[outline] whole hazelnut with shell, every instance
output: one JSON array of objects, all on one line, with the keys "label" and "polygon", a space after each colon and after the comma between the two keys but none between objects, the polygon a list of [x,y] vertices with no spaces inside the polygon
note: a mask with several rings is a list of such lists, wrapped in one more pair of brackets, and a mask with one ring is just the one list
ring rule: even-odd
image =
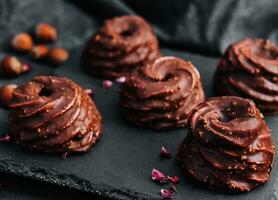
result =
[{"label": "whole hazelnut with shell", "polygon": [[0,70],[1,74],[6,76],[9,77],[14,77],[19,75],[23,72],[22,63],[14,56],[6,56],[1,62],[0,66]]},{"label": "whole hazelnut with shell", "polygon": [[49,24],[43,23],[41,23],[36,26],[35,34],[37,39],[41,41],[48,42],[55,42],[57,39],[57,31],[55,27]]},{"label": "whole hazelnut with shell", "polygon": [[5,85],[1,87],[0,88],[0,105],[3,107],[8,108],[9,106],[9,104],[12,98],[14,89],[18,87],[16,84],[7,84],[9,85]]},{"label": "whole hazelnut with shell", "polygon": [[51,48],[48,53],[47,58],[49,63],[55,65],[59,65],[63,63],[69,58],[69,54],[65,49],[61,48]]},{"label": "whole hazelnut with shell", "polygon": [[23,52],[25,53],[30,51],[33,45],[33,41],[31,36],[27,33],[20,33],[16,35],[15,35],[12,40],[12,46],[14,49],[15,50],[19,52]]}]

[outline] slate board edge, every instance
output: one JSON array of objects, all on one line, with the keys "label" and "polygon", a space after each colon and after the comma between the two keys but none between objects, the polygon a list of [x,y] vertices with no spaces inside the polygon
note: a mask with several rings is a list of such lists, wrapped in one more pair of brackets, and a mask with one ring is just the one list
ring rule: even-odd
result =
[{"label": "slate board edge", "polygon": [[13,160],[9,160],[1,159],[0,162],[0,172],[6,173],[23,177],[48,183],[57,185],[63,187],[65,187],[91,193],[105,198],[110,198],[119,200],[140,199],[144,199],[157,200],[162,198],[156,198],[152,196],[146,195],[148,194],[139,193],[135,191],[122,188],[116,188],[108,185],[102,184],[91,184],[88,180],[84,179],[78,177],[73,174],[62,173],[54,169],[48,170],[36,167],[37,168],[30,168],[23,165],[16,164]]}]

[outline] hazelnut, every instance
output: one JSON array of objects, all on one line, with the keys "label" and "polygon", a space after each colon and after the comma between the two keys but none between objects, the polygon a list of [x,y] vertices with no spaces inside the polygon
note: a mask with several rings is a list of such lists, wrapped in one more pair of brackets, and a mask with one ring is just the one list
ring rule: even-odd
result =
[{"label": "hazelnut", "polygon": [[47,57],[49,62],[52,64],[57,65],[64,63],[68,58],[69,56],[68,52],[65,49],[61,48],[54,48],[50,49]]},{"label": "hazelnut", "polygon": [[49,51],[49,49],[44,45],[37,45],[33,47],[31,51],[31,54],[34,59],[40,59],[46,57]]},{"label": "hazelnut", "polygon": [[22,63],[14,56],[6,56],[2,61],[0,65],[0,69],[1,73],[5,75],[10,77],[17,76],[23,72],[22,65]]},{"label": "hazelnut", "polygon": [[28,33],[20,33],[13,37],[12,41],[12,45],[15,50],[21,52],[29,52],[31,49],[33,45],[33,41],[31,37]]},{"label": "hazelnut", "polygon": [[8,108],[13,95],[13,93],[14,89],[18,87],[16,84],[7,84],[9,85],[5,85],[1,87],[0,88],[0,105],[4,107]]},{"label": "hazelnut", "polygon": [[56,41],[57,37],[57,31],[55,27],[51,25],[44,23],[40,23],[42,24],[38,24],[35,31],[37,33],[35,33],[38,40],[46,42],[52,42]]}]

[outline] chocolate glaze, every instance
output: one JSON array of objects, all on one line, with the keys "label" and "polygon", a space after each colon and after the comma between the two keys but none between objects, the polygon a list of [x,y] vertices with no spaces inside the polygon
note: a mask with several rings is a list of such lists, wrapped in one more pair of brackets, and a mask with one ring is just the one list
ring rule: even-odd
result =
[{"label": "chocolate glaze", "polygon": [[136,67],[153,60],[160,55],[158,43],[157,39],[152,30],[151,26],[142,18],[138,16],[121,16],[106,21],[101,30],[89,40],[83,52],[81,60],[81,65],[91,73],[91,74],[98,75],[109,78],[114,78],[127,75],[126,74]]},{"label": "chocolate glaze", "polygon": [[248,39],[243,40],[231,45],[227,50],[224,56],[220,61],[215,76],[214,86],[217,95],[229,95],[246,97],[254,100],[261,111],[267,114],[278,114],[278,46],[272,43],[268,40],[258,39]]},{"label": "chocolate glaze", "polygon": [[209,188],[224,191],[248,191],[268,181],[272,167],[272,163],[275,152],[275,148],[271,138],[271,132],[264,120],[261,113],[256,107],[253,101],[238,97],[227,96],[211,98],[197,106],[193,111],[189,120],[189,129],[188,134],[180,146],[178,151],[177,158],[178,161],[188,176],[202,183]]},{"label": "chocolate glaze", "polygon": [[121,106],[123,111],[132,122],[138,125],[148,127],[155,129],[166,129],[186,126],[188,116],[192,109],[204,100],[204,94],[199,73],[195,67],[191,63],[175,57],[161,57],[143,66],[136,69],[128,76],[126,81],[120,89]]},{"label": "chocolate glaze", "polygon": [[66,152],[88,151],[91,145],[93,145],[101,135],[102,131],[102,118],[94,103],[89,96],[85,93],[83,89],[71,80],[63,77],[45,76],[39,76],[15,89],[10,107],[12,110],[11,117],[11,122],[12,132],[17,142],[25,147],[45,152]]}]

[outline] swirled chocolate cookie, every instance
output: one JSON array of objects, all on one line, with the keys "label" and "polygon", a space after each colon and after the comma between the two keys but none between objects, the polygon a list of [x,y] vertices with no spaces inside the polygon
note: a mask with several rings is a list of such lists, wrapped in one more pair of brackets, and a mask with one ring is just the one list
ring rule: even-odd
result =
[{"label": "swirled chocolate cookie", "polygon": [[9,107],[12,109],[11,120],[12,133],[17,143],[22,145],[27,148],[46,152],[72,152],[87,151],[97,140],[101,136],[102,130],[102,118],[94,103],[89,96],[85,93],[83,89],[71,80],[63,77],[45,76],[39,76],[14,90],[12,101]]},{"label": "swirled chocolate cookie", "polygon": [[248,191],[268,181],[269,179],[275,152],[271,137],[271,132],[264,120],[260,112],[256,107],[253,101],[239,97],[227,96],[225,97],[219,97],[211,98],[197,106],[193,111],[189,120],[189,130],[187,136],[180,146],[178,151],[177,158],[178,161],[188,176],[202,183],[212,189],[227,191]]},{"label": "swirled chocolate cookie", "polygon": [[268,40],[258,39],[249,39],[249,38],[231,45],[227,50],[224,56],[220,61],[215,76],[214,86],[217,95],[227,95],[240,96],[254,100],[260,110],[267,114],[274,114],[278,113],[278,46],[272,43]]},{"label": "swirled chocolate cookie", "polygon": [[123,111],[127,116],[127,118],[137,125],[148,127],[155,129],[166,129],[186,126],[188,116],[192,109],[204,100],[204,94],[199,73],[195,67],[191,63],[175,57],[161,57],[143,66],[136,69],[128,76],[126,81],[120,89],[121,106]]},{"label": "swirled chocolate cookie", "polygon": [[83,52],[81,60],[81,64],[86,70],[92,74],[108,78],[114,78],[126,75],[131,70],[148,62],[153,60],[160,55],[158,41],[152,30],[151,26],[142,18],[138,16],[121,16],[106,21],[101,30],[89,40]]}]

